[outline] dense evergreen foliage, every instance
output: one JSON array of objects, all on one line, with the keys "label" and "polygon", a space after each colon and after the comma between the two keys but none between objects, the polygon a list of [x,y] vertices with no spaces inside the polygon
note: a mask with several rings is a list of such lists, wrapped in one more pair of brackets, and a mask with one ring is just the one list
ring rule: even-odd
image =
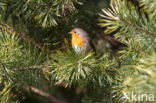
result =
[{"label": "dense evergreen foliage", "polygon": [[[130,103],[143,102],[147,103],[151,102],[154,103],[156,102],[156,69],[156,0],[78,0],[1,0],[0,3],[0,103]],[[93,41],[96,46],[96,55],[93,50],[90,53],[79,55],[72,50],[70,41],[71,37],[67,32],[76,27],[82,28],[88,32]],[[111,43],[103,40],[101,45],[98,44],[102,37],[106,37],[106,35],[114,38],[124,44],[124,48],[113,50],[110,47]],[[154,95],[155,98],[151,101],[144,97],[142,101],[139,99],[132,100],[131,95],[132,93],[140,95],[143,94]],[[112,40],[114,46],[117,46]]]}]

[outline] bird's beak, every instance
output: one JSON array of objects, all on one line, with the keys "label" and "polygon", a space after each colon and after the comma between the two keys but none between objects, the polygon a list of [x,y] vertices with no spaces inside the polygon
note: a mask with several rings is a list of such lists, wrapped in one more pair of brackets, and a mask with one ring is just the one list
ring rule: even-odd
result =
[{"label": "bird's beak", "polygon": [[72,34],[71,30],[69,33],[68,31],[68,34]]}]

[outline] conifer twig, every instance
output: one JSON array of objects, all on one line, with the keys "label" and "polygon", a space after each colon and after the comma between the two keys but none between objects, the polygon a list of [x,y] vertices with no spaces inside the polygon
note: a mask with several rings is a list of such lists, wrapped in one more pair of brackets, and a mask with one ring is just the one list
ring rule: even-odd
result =
[{"label": "conifer twig", "polygon": [[67,101],[63,100],[53,96],[54,95],[48,94],[50,93],[44,92],[44,91],[39,89],[35,87],[29,86],[25,87],[27,88],[23,88],[28,92],[32,92],[43,97],[47,98],[50,102],[55,103],[69,103]]},{"label": "conifer twig", "polygon": [[45,48],[36,42],[25,36],[25,34],[22,34],[17,32],[8,26],[9,25],[3,24],[1,22],[0,26],[0,30],[3,30],[11,34],[15,34],[16,35],[23,40],[29,43],[42,50],[44,50],[48,53],[50,53],[50,50],[46,48]]},{"label": "conifer twig", "polygon": [[120,21],[124,23],[125,23],[125,24],[137,29],[138,31],[142,31],[146,34],[148,35],[156,38],[156,34],[152,33],[145,29],[135,24],[129,23],[131,22],[124,20],[126,19],[120,18]]}]

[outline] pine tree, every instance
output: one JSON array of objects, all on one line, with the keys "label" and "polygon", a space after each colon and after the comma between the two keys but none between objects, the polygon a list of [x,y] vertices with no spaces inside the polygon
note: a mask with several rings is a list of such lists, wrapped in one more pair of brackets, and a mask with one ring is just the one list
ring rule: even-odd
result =
[{"label": "pine tree", "polygon": [[[1,0],[0,3],[0,103],[50,103],[48,102],[55,103],[134,103],[138,101],[132,101],[130,97],[131,93],[138,94],[151,94],[155,96],[156,88],[156,77],[155,73],[156,63],[156,0],[111,0],[108,7],[106,2],[99,0],[41,0]],[[108,35],[114,36],[118,40],[127,46],[117,51],[113,51],[103,45],[101,49],[105,49],[101,52],[97,51],[98,56],[92,51],[89,53],[80,55],[75,53],[72,49],[70,43],[70,37],[66,33],[70,31],[73,28],[78,26],[86,30],[92,38],[98,39],[99,32],[101,35],[101,30],[104,30],[103,36]],[[144,98],[143,102],[155,102],[156,100],[148,101]]]}]

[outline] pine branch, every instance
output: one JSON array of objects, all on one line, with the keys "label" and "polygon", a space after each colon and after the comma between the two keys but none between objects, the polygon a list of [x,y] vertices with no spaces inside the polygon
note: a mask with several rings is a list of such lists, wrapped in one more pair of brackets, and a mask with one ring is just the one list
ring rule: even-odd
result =
[{"label": "pine branch", "polygon": [[[109,34],[111,33],[115,33],[113,32],[124,29],[123,31],[118,32],[118,35],[124,33],[122,32],[127,32],[131,31],[132,28],[136,30],[132,30],[135,31],[140,34],[140,33],[144,32],[146,36],[147,35],[151,36],[155,38],[156,36],[155,32],[153,32],[147,29],[148,27],[146,26],[151,25],[150,23],[155,22],[152,19],[148,21],[149,23],[147,24],[143,24],[144,18],[147,23],[147,18],[142,15],[141,17],[140,13],[143,14],[145,13],[139,12],[138,11],[134,4],[133,4],[127,0],[116,0],[114,1],[112,0],[110,4],[110,8],[104,9],[102,9],[102,12],[105,14],[101,14],[99,15],[103,18],[98,20],[100,21],[99,25],[102,27],[106,27],[107,29],[104,31]],[[132,22],[134,21],[139,21],[137,22]],[[149,29],[153,29],[155,28],[151,28]],[[150,15],[149,13],[148,15]]]},{"label": "pine branch", "polygon": [[139,31],[141,31],[148,35],[156,38],[156,34],[152,33],[145,29],[135,24],[133,24],[130,22],[122,18],[120,18],[120,21],[126,24],[127,25],[128,25],[138,30]]},{"label": "pine branch", "polygon": [[27,87],[23,89],[26,90],[28,92],[32,92],[36,94],[46,98],[53,103],[69,103],[67,101],[63,100],[53,96],[54,95],[52,95],[37,88],[31,86],[27,86]]},{"label": "pine branch", "polygon": [[29,43],[42,50],[44,50],[48,53],[50,53],[50,50],[46,48],[45,48],[41,45],[37,43],[29,38],[24,35],[26,34],[22,34],[17,32],[8,26],[9,25],[3,24],[1,22],[0,26],[0,30],[2,30],[8,32],[10,34],[14,34],[21,38],[23,40]]}]

